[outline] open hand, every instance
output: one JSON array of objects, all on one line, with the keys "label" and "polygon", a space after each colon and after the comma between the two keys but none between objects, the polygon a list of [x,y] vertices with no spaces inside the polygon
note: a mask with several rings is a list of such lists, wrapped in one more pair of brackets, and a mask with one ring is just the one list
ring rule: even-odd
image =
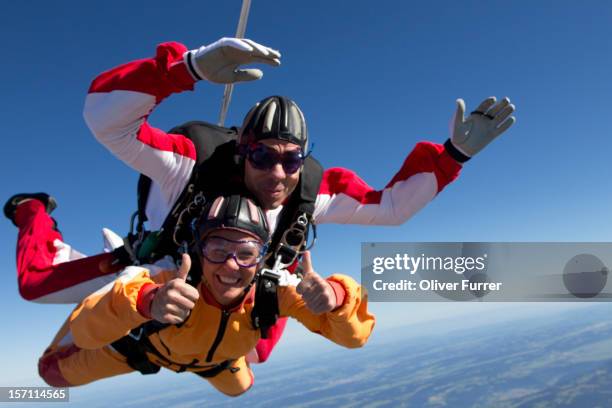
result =
[{"label": "open hand", "polygon": [[192,63],[199,76],[211,82],[225,84],[244,81],[250,81],[260,79],[264,73],[258,69],[238,69],[241,65],[257,63],[262,63],[274,66],[280,65],[280,55],[279,51],[267,47],[248,39],[232,38],[223,38],[213,43],[199,48],[190,52],[188,58],[193,58]]},{"label": "open hand", "polygon": [[472,157],[485,147],[514,124],[516,119],[511,115],[515,112],[515,107],[507,97],[496,103],[496,97],[489,97],[482,102],[467,118],[464,118],[465,112],[465,102],[461,99],[457,99],[457,108],[451,124],[451,142],[455,148],[468,157]]}]

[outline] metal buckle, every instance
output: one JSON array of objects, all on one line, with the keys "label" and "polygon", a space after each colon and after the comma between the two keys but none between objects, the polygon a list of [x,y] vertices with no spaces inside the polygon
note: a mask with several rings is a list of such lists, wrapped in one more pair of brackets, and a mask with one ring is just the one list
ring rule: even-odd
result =
[{"label": "metal buckle", "polygon": [[[190,216],[193,219],[199,216],[206,202],[206,199],[203,192],[200,191],[199,193],[195,195],[192,201],[179,213],[173,233],[173,242],[178,246],[183,245],[186,241],[180,239],[179,234],[183,229],[186,224],[184,219],[186,215]],[[191,185],[189,190],[193,190],[193,185]],[[187,225],[191,225],[191,223],[187,223]],[[191,242],[195,241],[192,238]]]},{"label": "metal buckle", "polygon": [[139,341],[141,338],[144,330],[143,327],[140,327],[140,329],[137,335],[134,335],[131,330],[128,334],[128,336],[136,340],[137,341]]},{"label": "metal buckle", "polygon": [[267,277],[278,280],[281,276],[281,270],[286,268],[286,267],[291,264],[283,264],[282,261],[282,256],[278,255],[272,268],[272,269],[267,268],[263,268],[260,273],[261,273],[261,276]]}]

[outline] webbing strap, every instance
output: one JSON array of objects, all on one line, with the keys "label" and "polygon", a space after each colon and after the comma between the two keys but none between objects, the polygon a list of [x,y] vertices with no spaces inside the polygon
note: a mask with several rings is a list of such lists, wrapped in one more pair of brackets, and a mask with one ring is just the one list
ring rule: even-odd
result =
[{"label": "webbing strap", "polygon": [[147,333],[146,323],[138,328],[133,330],[130,334],[112,343],[111,346],[118,352],[125,357],[129,366],[144,375],[154,374],[160,371],[160,365],[149,360],[146,353],[150,353],[154,355],[165,363],[170,366],[177,366],[176,372],[183,372],[189,370],[202,377],[209,378],[220,374],[223,370],[228,369],[235,360],[226,360],[222,362],[211,366],[203,367],[196,364],[196,360],[189,364],[181,364],[170,360],[161,354],[153,345],[149,339],[149,335],[157,332],[169,326],[165,324],[149,325],[149,333]]}]

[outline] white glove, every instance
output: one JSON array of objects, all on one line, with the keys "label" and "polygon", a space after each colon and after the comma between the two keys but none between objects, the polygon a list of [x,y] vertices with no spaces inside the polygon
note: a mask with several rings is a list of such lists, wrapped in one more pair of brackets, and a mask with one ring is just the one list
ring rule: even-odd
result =
[{"label": "white glove", "polygon": [[[511,104],[509,98],[506,97],[497,103],[495,97],[489,97],[482,102],[475,111],[470,114],[467,119],[464,118],[465,110],[465,102],[461,99],[457,99],[457,108],[451,123],[451,133],[450,142],[451,146],[446,145],[447,149],[455,159],[461,162],[466,161],[479,152],[491,142],[514,124],[516,120],[512,115],[515,110],[515,106]],[[455,157],[451,151],[453,146],[458,152],[466,157]]]},{"label": "white glove", "polygon": [[224,84],[245,81],[259,80],[263,75],[262,71],[258,69],[237,69],[240,65],[256,63],[263,63],[273,66],[280,66],[280,55],[279,51],[266,47],[248,39],[228,38],[223,38],[213,43],[190,51],[186,55],[186,62],[192,74],[198,79],[205,79],[211,82]]}]

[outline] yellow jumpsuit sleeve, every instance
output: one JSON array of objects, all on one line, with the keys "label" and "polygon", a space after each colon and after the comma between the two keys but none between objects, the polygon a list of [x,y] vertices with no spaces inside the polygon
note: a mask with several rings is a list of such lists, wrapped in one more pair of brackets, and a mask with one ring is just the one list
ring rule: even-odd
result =
[{"label": "yellow jumpsuit sleeve", "polygon": [[348,276],[336,274],[327,279],[337,282],[342,285],[346,293],[343,305],[333,311],[319,315],[313,314],[306,306],[300,295],[296,292],[296,288],[292,286],[278,287],[279,308],[281,316],[290,316],[295,318],[311,331],[322,335],[340,345],[350,348],[362,347],[367,341],[375,324],[375,316],[367,311],[367,293],[362,292],[361,286]]},{"label": "yellow jumpsuit sleeve", "polygon": [[78,347],[85,349],[97,349],[109,344],[128,334],[130,330],[149,320],[137,311],[136,303],[139,291],[143,285],[153,282],[147,269],[132,266],[127,268],[117,280],[110,287],[106,287],[92,294],[83,300],[72,313],[69,318],[70,329],[75,343]]}]

